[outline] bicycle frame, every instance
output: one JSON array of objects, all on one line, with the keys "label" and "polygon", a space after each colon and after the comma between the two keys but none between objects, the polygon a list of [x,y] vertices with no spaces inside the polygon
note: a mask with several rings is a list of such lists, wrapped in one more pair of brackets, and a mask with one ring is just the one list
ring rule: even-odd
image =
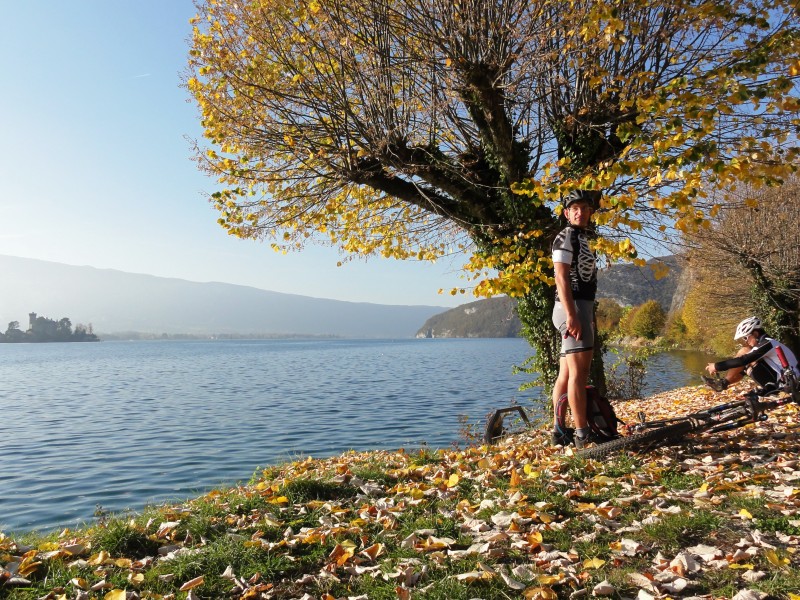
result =
[{"label": "bicycle frame", "polygon": [[[639,420],[638,424],[626,426],[630,432],[635,432],[650,428],[663,427],[673,423],[694,420],[694,430],[711,427],[708,431],[713,432],[730,430],[744,425],[748,423],[767,419],[765,412],[791,402],[800,400],[798,396],[798,383],[795,373],[790,367],[786,358],[781,348],[777,348],[777,354],[783,370],[780,376],[780,385],[773,389],[758,388],[744,394],[741,400],[726,403],[697,411],[689,415],[674,418],[651,421],[647,421],[645,413],[640,411],[637,415]],[[762,402],[758,398],[771,396],[782,392],[788,394],[786,398]],[[713,427],[713,422],[721,423],[718,427]]]},{"label": "bicycle frame", "polygon": [[[578,451],[578,455],[588,458],[600,458],[618,450],[627,449],[638,451],[661,445],[679,443],[687,435],[702,432],[715,433],[732,430],[767,418],[766,412],[792,402],[800,403],[800,390],[797,377],[786,361],[783,353],[779,353],[783,369],[777,387],[767,389],[761,388],[745,393],[740,399],[697,411],[681,417],[654,421],[647,421],[644,413],[639,413],[639,424],[627,426],[628,434],[609,442]],[[774,395],[784,393],[783,397],[762,401],[761,398]]]}]

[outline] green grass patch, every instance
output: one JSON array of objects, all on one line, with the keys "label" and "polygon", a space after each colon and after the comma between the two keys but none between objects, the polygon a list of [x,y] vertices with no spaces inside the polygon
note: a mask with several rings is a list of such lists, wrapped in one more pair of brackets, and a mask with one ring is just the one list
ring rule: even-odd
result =
[{"label": "green grass patch", "polygon": [[723,527],[723,518],[719,515],[703,509],[691,511],[686,511],[676,514],[663,514],[658,522],[644,526],[641,533],[644,537],[643,544],[657,546],[667,552],[676,552],[684,548],[703,542],[707,543],[710,535]]},{"label": "green grass patch", "polygon": [[121,556],[133,556],[142,557],[156,554],[160,544],[149,536],[146,531],[134,523],[115,519],[111,519],[103,525],[95,527],[89,539],[93,550],[97,551],[106,550],[112,557]]},{"label": "green grass patch", "polygon": [[700,488],[704,482],[702,475],[696,474],[688,474],[684,473],[678,469],[670,469],[663,471],[660,475],[660,482],[666,487],[677,490],[690,490]]},{"label": "green grass patch", "polygon": [[610,477],[620,477],[634,473],[636,473],[640,468],[640,461],[630,454],[622,453],[613,456],[611,460],[605,464],[604,474]]},{"label": "green grass patch", "polygon": [[353,486],[334,482],[311,479],[296,479],[287,483],[279,490],[279,494],[287,497],[291,503],[304,503],[316,500],[323,501],[330,501],[353,497],[358,493],[358,489]]},{"label": "green grass patch", "polygon": [[398,481],[397,477],[387,473],[386,467],[382,465],[366,465],[364,466],[353,469],[353,475],[364,481],[370,481],[386,487],[393,487]]},{"label": "green grass patch", "polygon": [[241,541],[227,536],[223,536],[193,551],[179,554],[171,560],[161,561],[147,574],[148,589],[160,593],[168,593],[174,590],[174,583],[160,580],[161,575],[170,575],[176,582],[185,582],[200,576],[204,576],[204,584],[196,591],[200,596],[206,598],[217,598],[228,597],[232,582],[221,577],[229,565],[236,565],[236,575],[248,579],[259,573],[264,581],[279,580],[289,574],[298,572],[298,565],[285,556],[268,552],[255,545],[247,546]]},{"label": "green grass patch", "polygon": [[439,451],[426,447],[422,447],[415,453],[411,455],[411,466],[423,466],[433,464],[438,464],[441,460],[441,455]]}]

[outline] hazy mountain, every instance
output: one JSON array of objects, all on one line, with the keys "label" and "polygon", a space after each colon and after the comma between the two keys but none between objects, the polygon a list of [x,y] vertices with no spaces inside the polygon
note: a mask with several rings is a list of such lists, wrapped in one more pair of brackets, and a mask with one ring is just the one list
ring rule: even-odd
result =
[{"label": "hazy mountain", "polygon": [[[507,297],[497,297],[463,305],[433,316],[427,320],[417,332],[417,337],[518,337],[522,326],[515,312],[516,301]],[[661,279],[656,279],[650,266],[640,267],[628,264],[614,265],[598,273],[598,297],[611,299],[622,305],[638,305],[652,299],[656,300],[668,311],[680,279],[682,270],[676,257],[669,256],[653,259],[649,263],[662,262],[670,266],[669,274]]]},{"label": "hazy mountain", "polygon": [[27,328],[29,312],[53,319],[70,318],[73,325],[90,323],[96,333],[137,332],[176,334],[288,334],[333,335],[347,337],[411,337],[428,317],[443,311],[445,307],[427,306],[398,306],[338,301],[262,290],[245,286],[220,283],[199,283],[83,266],[78,266],[0,255],[0,279],[4,288],[0,300],[0,327],[4,332],[9,321],[19,321],[22,329]]}]

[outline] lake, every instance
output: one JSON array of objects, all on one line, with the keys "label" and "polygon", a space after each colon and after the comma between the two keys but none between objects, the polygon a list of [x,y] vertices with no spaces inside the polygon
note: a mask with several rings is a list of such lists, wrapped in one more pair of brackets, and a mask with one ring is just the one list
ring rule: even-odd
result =
[{"label": "lake", "polygon": [[[489,411],[515,401],[527,407],[536,391],[518,392],[526,376],[512,373],[511,365],[521,364],[531,351],[522,339],[404,339],[400,340],[327,340],[155,341],[43,344],[0,344],[0,531],[45,530],[90,522],[98,506],[107,511],[141,510],[146,504],[183,499],[217,487],[247,481],[257,468],[306,456],[323,457],[349,450],[438,447],[462,442],[460,415],[480,424]],[[708,357],[692,352],[658,354],[649,361],[646,395],[696,382]]]}]

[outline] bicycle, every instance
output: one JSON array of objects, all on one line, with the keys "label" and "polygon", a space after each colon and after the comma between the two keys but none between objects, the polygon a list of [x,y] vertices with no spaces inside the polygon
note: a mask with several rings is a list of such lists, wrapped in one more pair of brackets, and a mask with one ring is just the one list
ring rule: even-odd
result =
[{"label": "bicycle", "polygon": [[[682,441],[685,436],[702,432],[713,433],[732,430],[767,418],[767,412],[792,402],[800,404],[800,382],[779,347],[777,352],[782,368],[778,386],[767,388],[757,388],[742,395],[741,399],[691,413],[678,418],[648,421],[644,412],[638,413],[639,423],[624,425],[623,429],[627,434],[610,441],[576,451],[576,455],[585,458],[600,458],[617,451],[626,449],[641,452],[660,446],[676,444]],[[507,436],[517,432],[504,426],[506,418],[510,413],[517,413],[517,424],[522,423],[522,428],[530,429],[532,425],[525,412],[519,405],[496,410],[489,416],[484,434],[484,442],[490,445]],[[759,399],[777,395],[783,393],[785,397],[764,401]]]},{"label": "bicycle", "polygon": [[[617,451],[625,449],[637,451],[644,451],[660,446],[680,443],[688,434],[705,433],[715,433],[732,430],[753,423],[767,419],[767,412],[793,402],[800,403],[800,387],[797,376],[789,366],[783,353],[779,347],[778,354],[782,369],[778,385],[754,389],[742,395],[741,399],[698,411],[676,418],[651,421],[646,421],[646,416],[642,411],[638,414],[639,422],[625,427],[629,433],[611,441],[576,451],[576,455],[585,458],[600,458]],[[785,393],[783,397],[770,400],[760,399]]]}]

